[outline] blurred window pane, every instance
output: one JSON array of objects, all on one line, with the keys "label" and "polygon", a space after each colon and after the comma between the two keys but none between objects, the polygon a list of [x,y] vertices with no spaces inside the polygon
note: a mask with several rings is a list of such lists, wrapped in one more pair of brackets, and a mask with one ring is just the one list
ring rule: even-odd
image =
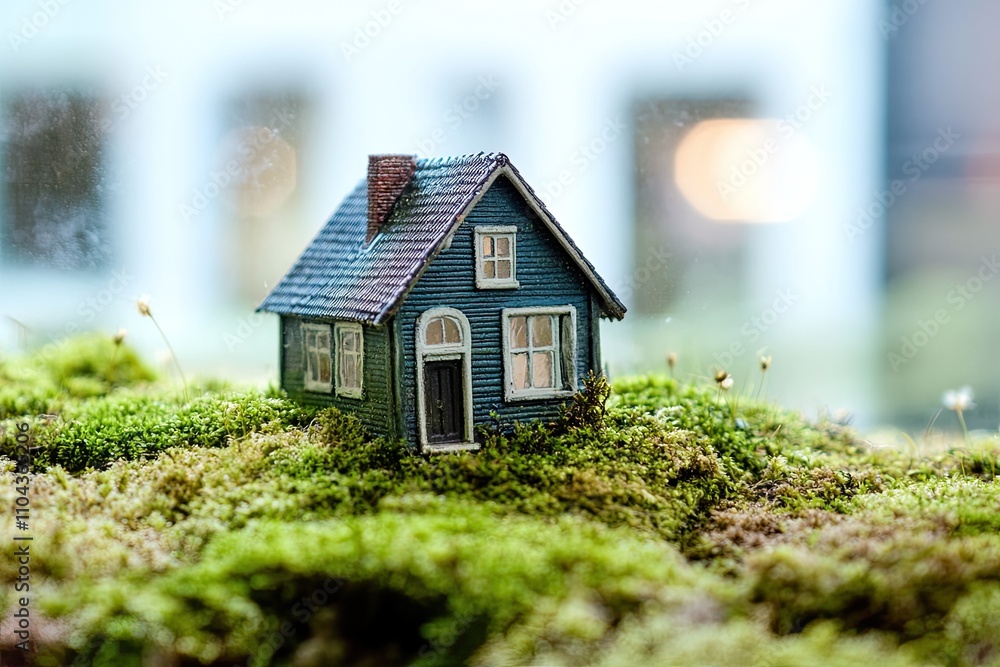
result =
[{"label": "blurred window pane", "polygon": [[0,129],[2,133],[4,175],[2,237],[3,259],[17,264],[38,265],[71,270],[91,270],[106,266],[111,255],[105,226],[104,165],[105,140],[101,128],[101,106],[97,99],[72,90],[36,90],[13,94],[0,109]]}]

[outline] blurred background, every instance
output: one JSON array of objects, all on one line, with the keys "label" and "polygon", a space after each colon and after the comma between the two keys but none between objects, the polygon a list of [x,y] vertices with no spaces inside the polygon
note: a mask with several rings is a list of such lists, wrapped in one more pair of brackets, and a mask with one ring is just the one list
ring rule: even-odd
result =
[{"label": "blurred background", "polygon": [[970,384],[978,396],[969,426],[994,429],[1000,421],[1000,279],[1000,227],[1000,90],[982,75],[996,70],[1000,49],[993,34],[1000,7],[985,0],[814,0],[639,1],[539,0],[368,0],[343,7],[313,0],[89,0],[4,0],[0,19],[0,354],[58,343],[76,331],[129,329],[128,340],[170,370],[160,337],[136,312],[135,299],[145,293],[188,373],[264,382],[276,378],[277,322],[253,310],[365,171],[367,153],[395,152],[432,156],[505,151],[630,309],[626,321],[603,326],[605,358],[612,375],[667,370],[666,354],[678,354],[677,375],[707,381],[718,367],[733,373],[738,390],[757,388],[760,354],[774,357],[764,394],[808,413],[852,414],[863,427],[886,423],[917,430],[933,418],[945,389]]}]

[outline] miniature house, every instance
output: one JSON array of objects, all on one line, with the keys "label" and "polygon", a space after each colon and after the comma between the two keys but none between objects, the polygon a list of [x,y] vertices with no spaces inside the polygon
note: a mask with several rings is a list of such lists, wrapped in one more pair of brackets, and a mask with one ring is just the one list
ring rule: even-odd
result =
[{"label": "miniature house", "polygon": [[397,155],[370,156],[367,178],[354,189],[259,308],[281,316],[280,374],[282,387],[297,401],[334,406],[357,415],[373,434],[403,438],[426,451],[475,448],[474,427],[497,413],[503,422],[554,418],[588,372],[600,373],[599,317],[622,319],[626,310],[503,154],[481,154],[443,159],[420,159]]}]

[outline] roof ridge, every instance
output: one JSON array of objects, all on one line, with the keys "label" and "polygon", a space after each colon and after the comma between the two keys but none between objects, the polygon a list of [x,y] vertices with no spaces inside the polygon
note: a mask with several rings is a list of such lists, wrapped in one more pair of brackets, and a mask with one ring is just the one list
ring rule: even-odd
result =
[{"label": "roof ridge", "polygon": [[417,159],[418,168],[430,168],[454,166],[458,164],[466,163],[475,160],[479,160],[501,164],[509,163],[509,158],[502,152],[497,151],[491,152],[481,151],[477,153],[471,153],[454,156],[441,156],[421,157]]}]

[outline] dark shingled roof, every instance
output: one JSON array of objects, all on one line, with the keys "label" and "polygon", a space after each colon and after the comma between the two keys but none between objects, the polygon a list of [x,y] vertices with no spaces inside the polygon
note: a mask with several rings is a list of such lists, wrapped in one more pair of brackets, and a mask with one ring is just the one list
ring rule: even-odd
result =
[{"label": "dark shingled roof", "polygon": [[600,297],[607,316],[622,319],[626,308],[607,286],[501,152],[466,156],[418,160],[415,174],[374,241],[365,248],[368,206],[366,181],[359,182],[289,271],[257,309],[302,317],[339,319],[381,324],[391,317],[417,279],[480,196],[500,173],[506,174],[523,193],[590,281]]}]

